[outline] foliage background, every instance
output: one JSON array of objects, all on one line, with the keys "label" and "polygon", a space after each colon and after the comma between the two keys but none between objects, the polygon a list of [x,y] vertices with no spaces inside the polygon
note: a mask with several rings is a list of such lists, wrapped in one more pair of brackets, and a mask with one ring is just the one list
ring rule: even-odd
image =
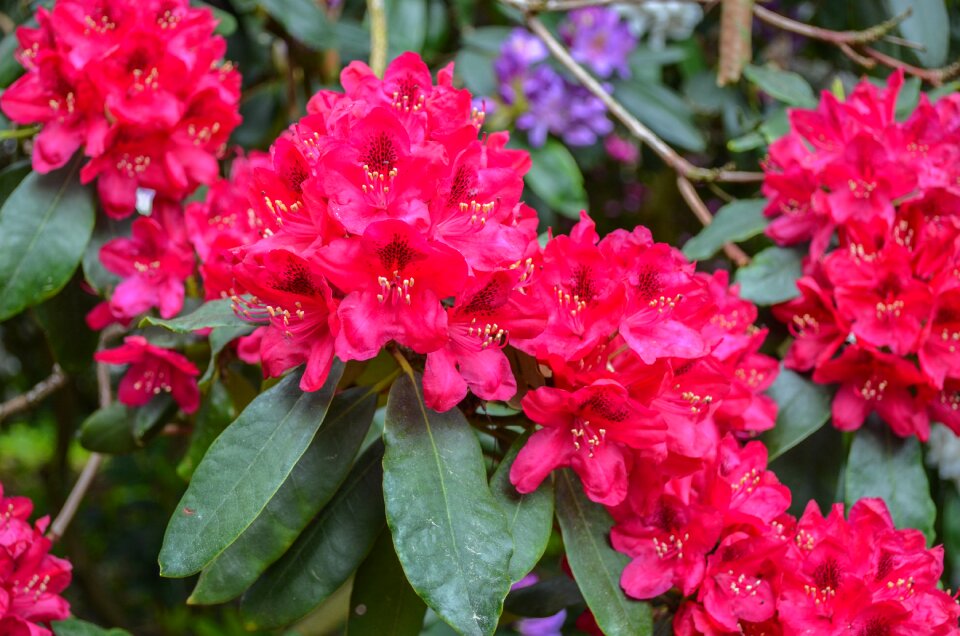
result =
[{"label": "foliage background", "polygon": [[[189,440],[184,435],[161,436],[141,450],[108,460],[58,551],[74,562],[75,580],[67,595],[79,617],[146,635],[246,633],[232,607],[198,608],[185,605],[194,580],[160,579],[156,562],[166,522],[187,484],[177,470]],[[77,441],[78,425],[97,407],[96,382],[89,360],[97,340],[79,318],[95,304],[95,297],[81,291],[78,279],[57,297],[0,325],[0,402],[23,392],[47,376],[57,360],[71,377],[68,385],[34,409],[0,422],[0,480],[8,492],[33,497],[38,511],[56,513],[88,454]],[[759,90],[756,73],[732,86],[716,87],[719,10],[713,7],[691,37],[655,51],[642,44],[631,57],[631,78],[616,81],[615,93],[635,116],[698,165],[756,170],[768,142],[786,130],[785,108],[814,98],[811,92],[789,90],[778,100]],[[320,88],[336,88],[339,69],[349,61],[370,56],[366,4],[361,0],[345,0],[324,17],[314,0],[211,0],[229,44],[227,55],[243,73],[242,125],[233,134],[234,145],[266,150],[281,130],[303,113],[307,97]],[[556,139],[533,151],[534,163],[556,169],[532,171],[524,198],[540,212],[542,229],[567,230],[581,207],[591,210],[601,233],[642,224],[650,227],[656,240],[682,245],[702,228],[677,191],[675,173],[645,149],[637,166],[612,161],[600,145],[568,149]],[[390,59],[404,50],[417,50],[433,69],[455,60],[459,79],[478,96],[495,96],[497,90],[492,64],[505,37],[522,22],[519,12],[502,3],[485,0],[387,0]],[[834,46],[754,24],[753,64],[797,72],[816,90],[852,85],[863,71]],[[795,509],[812,497],[824,505],[844,499],[841,475],[850,439],[826,426],[770,466],[794,492]],[[926,2],[859,0],[844,2],[774,2],[777,12],[836,31],[875,25],[911,4],[920,18]],[[881,42],[877,47],[897,58],[930,67],[948,62],[950,51],[960,51],[960,2],[940,2],[950,14],[949,22],[912,19],[902,35],[934,45],[920,53]],[[29,19],[38,3],[21,0],[0,1],[0,88],[16,79],[14,26]],[[960,502],[954,487],[930,474],[930,487],[938,505],[937,542],[947,543],[949,555],[960,555]],[[233,373],[216,407],[200,414],[213,427],[226,425],[259,389],[262,380],[254,374]],[[0,203],[29,169],[24,147],[15,138],[0,140]],[[348,595],[339,593],[290,634],[321,634],[338,630]],[[701,188],[707,205],[715,212],[727,198],[757,197],[756,185]],[[771,354],[784,342],[786,331],[765,312],[759,321],[772,329],[768,344]],[[901,102],[907,113],[920,95],[920,81],[909,79]],[[751,254],[771,244],[761,234],[742,245]],[[960,583],[960,563],[948,563],[948,584]],[[95,246],[116,230],[100,219]],[[509,127],[508,113],[499,113],[488,128]],[[450,632],[440,621],[428,622],[428,634]],[[725,259],[702,261],[701,268],[730,267]],[[544,20],[553,25],[561,16],[554,13]],[[11,126],[0,114],[0,130]]]}]

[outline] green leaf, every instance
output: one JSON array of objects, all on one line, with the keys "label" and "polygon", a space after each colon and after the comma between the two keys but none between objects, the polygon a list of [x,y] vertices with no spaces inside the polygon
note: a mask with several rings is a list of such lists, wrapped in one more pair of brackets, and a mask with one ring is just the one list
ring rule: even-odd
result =
[{"label": "green leaf", "polygon": [[29,160],[22,160],[7,166],[0,171],[0,205],[2,205],[14,190],[32,170],[31,165]]},{"label": "green leaf", "polygon": [[903,439],[895,437],[884,422],[876,426],[868,425],[858,430],[851,446],[844,475],[844,499],[848,506],[865,497],[880,497],[886,502],[894,522],[898,528],[914,528],[923,532],[930,546],[934,538],[934,524],[936,516],[936,507],[932,500],[919,441],[914,437]]},{"label": "green leaf", "polygon": [[513,444],[491,479],[490,488],[494,498],[506,517],[508,530],[513,538],[513,554],[510,561],[509,574],[511,583],[515,583],[528,574],[538,563],[544,552],[551,535],[554,507],[553,480],[547,480],[534,492],[526,495],[518,493],[512,484],[509,475],[511,467],[520,450],[529,438],[529,434],[524,434]]},{"label": "green leaf", "polygon": [[15,32],[9,32],[0,41],[0,88],[6,88],[16,80],[25,71],[16,58],[15,53],[19,46],[19,42]]},{"label": "green leaf", "polygon": [[331,26],[325,14],[314,0],[261,0],[260,4],[267,13],[283,26],[289,34],[308,47],[316,50],[336,47],[335,32]]},{"label": "green leaf", "polygon": [[229,298],[223,298],[204,303],[194,311],[189,314],[171,319],[164,319],[151,316],[147,316],[142,319],[139,326],[142,327],[150,325],[163,327],[177,333],[187,333],[206,328],[228,327],[232,328],[249,327],[250,323],[237,315],[233,309],[233,301]]},{"label": "green leaf", "polygon": [[571,219],[579,219],[580,211],[588,208],[588,201],[581,171],[574,157],[562,143],[554,139],[548,139],[544,145],[538,148],[528,147],[532,160],[532,166],[525,179],[526,184],[555,211]]},{"label": "green leaf", "polygon": [[347,636],[418,636],[423,626],[426,606],[409,584],[396,554],[390,533],[385,531],[380,535],[369,555],[359,568],[354,579],[350,602],[350,610],[346,632]]},{"label": "green leaf", "polygon": [[775,247],[770,247],[757,254],[749,265],[739,269],[735,275],[735,282],[741,285],[740,295],[745,299],[761,305],[771,305],[789,300],[799,295],[795,282],[802,276],[802,256],[798,250]]},{"label": "green leaf", "polygon": [[392,59],[406,51],[422,51],[427,34],[428,20],[428,12],[425,0],[387,0],[386,6],[388,33],[389,58]]},{"label": "green leaf", "polygon": [[142,445],[143,441],[156,425],[160,423],[164,415],[174,404],[172,397],[167,394],[162,394],[157,396],[145,405],[134,409],[129,409],[132,422],[132,429],[134,436],[138,443]]},{"label": "green leaf", "polygon": [[177,467],[177,474],[186,481],[190,479],[197,466],[212,443],[231,422],[236,418],[237,413],[226,387],[221,383],[217,382],[212,384],[206,397],[201,403],[200,409],[196,416],[193,430],[187,451]]},{"label": "green leaf", "polygon": [[247,335],[253,331],[255,327],[252,325],[246,324],[244,325],[216,327],[212,329],[208,338],[210,346],[210,360],[206,369],[199,381],[201,387],[205,386],[214,378],[217,367],[217,357],[228,344],[239,337]]},{"label": "green leaf", "polygon": [[324,418],[343,368],[336,360],[325,385],[317,392],[305,393],[299,389],[299,373],[292,373],[275,386],[258,396],[214,442],[199,465],[167,528],[159,558],[161,576],[184,577],[197,572],[221,554],[255,521],[284,482],[308,447]]},{"label": "green leaf", "polygon": [[584,599],[575,581],[565,575],[545,580],[523,588],[512,590],[505,600],[505,610],[519,616],[539,618],[552,616],[566,608],[580,603],[584,603]]},{"label": "green leaf", "polygon": [[603,507],[588,499],[578,478],[569,468],[556,473],[557,487],[557,512],[568,560],[575,579],[601,630],[609,636],[649,636],[652,632],[652,618],[649,605],[628,599],[623,592],[619,583],[623,570],[629,562],[629,557],[614,550],[608,542],[612,521]]},{"label": "green leaf", "polygon": [[82,259],[82,266],[84,279],[97,294],[103,296],[109,288],[117,284],[120,280],[119,276],[106,270],[99,258],[99,253],[103,245],[116,238],[130,235],[132,219],[116,220],[104,215],[99,215],[92,237],[85,250]]},{"label": "green leaf", "polygon": [[69,375],[78,375],[89,372],[92,364],[92,357],[97,347],[99,338],[98,334],[88,328],[85,322],[80,317],[84,316],[97,304],[97,298],[81,289],[78,281],[74,281],[55,296],[34,308],[33,313],[44,332],[48,345],[56,360]]},{"label": "green leaf", "polygon": [[208,9],[214,16],[217,22],[215,33],[222,36],[227,37],[233,34],[237,28],[237,21],[233,14],[221,9],[201,0],[192,0],[193,5],[201,8]]},{"label": "green leaf", "polygon": [[950,573],[950,578],[946,581],[951,588],[956,589],[960,583],[960,494],[958,494],[956,481],[952,480],[942,483],[943,501],[941,508],[942,512],[941,522],[942,530],[940,537],[942,541],[947,569]]},{"label": "green leaf", "polygon": [[463,80],[463,85],[475,95],[482,97],[490,97],[496,95],[498,86],[498,81],[493,69],[494,56],[468,49],[462,49],[457,54],[455,60],[456,76]]},{"label": "green leaf", "polygon": [[770,96],[786,104],[803,108],[815,108],[818,102],[813,90],[810,85],[803,77],[796,73],[767,67],[759,67],[748,63],[743,72],[746,78]]},{"label": "green leaf", "polygon": [[443,413],[436,413],[425,406],[419,384],[408,376],[401,376],[393,385],[388,397],[384,435],[386,445],[383,486],[387,518],[399,558],[413,588],[441,618],[465,636],[491,635],[495,630],[510,583],[508,569],[513,547],[505,518],[489,489],[479,441],[461,412],[455,408]]},{"label": "green leaf", "polygon": [[5,319],[56,294],[71,278],[83,254],[94,226],[94,207],[89,188],[80,185],[77,175],[81,158],[77,157],[66,168],[44,175],[33,173],[24,178],[0,209],[0,321]]},{"label": "green leaf", "polygon": [[733,243],[745,240],[761,234],[769,223],[762,213],[767,202],[763,199],[747,199],[732,202],[720,208],[710,224],[684,245],[682,251],[690,260],[700,260],[712,257],[727,242]]},{"label": "green leaf", "polygon": [[899,26],[900,32],[904,38],[923,45],[923,50],[911,50],[922,65],[928,68],[943,66],[948,60],[950,41],[950,17],[945,0],[886,0],[886,5],[891,16],[900,14],[909,9],[912,13]]},{"label": "green leaf", "polygon": [[775,427],[763,434],[762,439],[768,450],[768,461],[772,461],[797,445],[821,428],[829,420],[831,413],[831,398],[829,390],[788,369],[781,368],[777,379],[766,393],[778,404],[778,412]]},{"label": "green leaf", "polygon": [[759,132],[755,131],[751,131],[739,137],[729,140],[726,145],[728,150],[735,153],[742,153],[761,148],[767,143],[765,137]]},{"label": "green leaf", "polygon": [[270,567],[243,597],[241,611],[248,629],[276,627],[290,623],[306,615],[343,584],[366,557],[384,528],[384,510],[382,492],[382,472],[383,443],[378,439],[359,459],[335,496],[303,532],[285,555]]},{"label": "green leaf", "polygon": [[79,439],[81,446],[90,451],[108,454],[121,454],[130,452],[137,449],[140,445],[134,436],[129,411],[125,406],[119,403],[113,403],[107,407],[96,411],[84,420],[80,428]]},{"label": "green leaf", "polygon": [[203,571],[188,602],[196,604],[222,603],[238,596],[253,583],[261,573],[290,547],[303,529],[333,496],[344,480],[370,427],[376,407],[376,395],[363,388],[353,388],[334,398],[321,426],[310,445],[286,480],[253,523]]},{"label": "green leaf", "polygon": [[52,628],[55,636],[130,636],[129,632],[118,628],[105,629],[95,625],[78,619],[73,618],[63,621],[57,621],[50,624]]},{"label": "green leaf", "polygon": [[664,140],[683,149],[695,152],[700,152],[706,149],[706,140],[698,127],[694,124],[691,110],[687,104],[674,93],[662,85],[633,82],[621,82],[615,86],[614,95],[634,116]]}]

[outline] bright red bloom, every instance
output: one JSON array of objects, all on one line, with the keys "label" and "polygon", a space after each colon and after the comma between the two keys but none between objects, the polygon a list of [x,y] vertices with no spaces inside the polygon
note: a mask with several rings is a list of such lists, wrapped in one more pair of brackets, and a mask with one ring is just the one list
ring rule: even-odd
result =
[{"label": "bright red bloom", "polygon": [[529,339],[538,335],[543,328],[545,317],[542,307],[521,290],[528,277],[527,269],[519,268],[470,278],[447,316],[448,341],[444,347],[427,354],[423,382],[426,404],[435,410],[444,411],[454,406],[465,397],[468,387],[478,398],[507,401],[515,395],[517,387],[509,362],[502,350],[512,338]]},{"label": "bright red bloom", "polygon": [[370,224],[361,238],[337,239],[316,255],[320,267],[335,286],[346,295],[339,307],[341,330],[337,340],[337,352],[345,359],[368,359],[374,357],[387,342],[393,340],[420,353],[428,353],[442,347],[447,339],[447,315],[440,301],[461,289],[466,275],[466,267],[461,255],[445,245],[428,239],[404,222],[389,220]]},{"label": "bright red bloom", "polygon": [[198,369],[185,357],[177,352],[150,344],[143,336],[126,336],[122,346],[112,349],[99,351],[94,356],[95,360],[110,364],[130,364],[129,368],[120,382],[118,389],[118,400],[129,406],[143,406],[160,393],[169,393],[185,413],[192,413],[198,408],[200,397],[196,379],[199,374]]},{"label": "bright red bloom", "polygon": [[334,355],[334,343],[338,328],[336,309],[329,286],[317,266],[287,250],[273,250],[268,252],[250,254],[233,269],[238,282],[245,291],[254,295],[247,313],[254,309],[263,309],[254,318],[268,317],[271,327],[261,331],[259,350],[265,376],[278,377],[292,367],[306,363],[306,369],[300,381],[300,388],[306,391],[317,391],[324,383],[331,367]]},{"label": "bright red bloom", "polygon": [[646,448],[664,441],[664,424],[655,414],[630,398],[625,388],[613,380],[600,380],[573,392],[544,387],[528,393],[522,401],[524,411],[531,420],[544,426],[527,441],[511,468],[511,481],[522,494],[534,491],[551,471],[558,467],[569,466],[580,476],[587,494],[593,501],[613,506],[624,499],[627,489],[627,476],[631,461],[630,448]]},{"label": "bright red bloom", "polygon": [[98,0],[58,0],[51,14],[41,8],[37,14],[38,28],[21,27],[17,33],[22,47],[17,57],[28,71],[0,97],[0,107],[17,123],[40,123],[44,126],[35,143],[34,168],[44,173],[64,165],[80,146],[92,161],[83,168],[82,179],[86,183],[99,176],[98,189],[105,209],[112,217],[125,217],[133,211],[137,186],[150,188],[178,200],[201,183],[211,183],[217,176],[217,159],[230,132],[238,125],[239,76],[231,66],[216,63],[225,51],[225,40],[213,34],[216,23],[210,10],[194,8],[185,0],[102,2]]},{"label": "bright red bloom", "polygon": [[52,621],[66,619],[69,615],[69,603],[59,595],[70,584],[72,565],[67,561],[49,554],[52,542],[43,536],[49,520],[46,516],[32,525],[27,521],[33,510],[32,501],[23,497],[4,497],[2,485],[0,485],[0,633],[16,636],[51,636],[52,632],[41,625]]},{"label": "bright red bloom", "polygon": [[925,441],[929,434],[929,421],[921,407],[921,402],[912,391],[926,386],[926,379],[911,363],[900,357],[856,345],[846,348],[839,358],[825,362],[814,372],[814,381],[826,383],[838,382],[842,383],[833,402],[833,423],[839,430],[857,430],[871,412],[877,412],[898,436],[904,437],[915,435]]},{"label": "bright red bloom", "polygon": [[849,323],[838,314],[834,306],[831,294],[821,288],[813,277],[803,277],[796,282],[797,288],[801,291],[801,296],[786,303],[776,305],[773,309],[774,315],[787,325],[795,339],[787,353],[784,362],[786,367],[800,371],[807,371],[816,367],[833,356],[849,335]]},{"label": "bright red bloom", "polygon": [[106,269],[122,277],[110,300],[110,309],[113,316],[134,317],[156,306],[163,318],[171,318],[181,310],[184,297],[184,281],[193,273],[194,259],[188,247],[171,239],[163,226],[152,218],[142,217],[133,221],[131,238],[112,239],[101,248],[100,259]]}]

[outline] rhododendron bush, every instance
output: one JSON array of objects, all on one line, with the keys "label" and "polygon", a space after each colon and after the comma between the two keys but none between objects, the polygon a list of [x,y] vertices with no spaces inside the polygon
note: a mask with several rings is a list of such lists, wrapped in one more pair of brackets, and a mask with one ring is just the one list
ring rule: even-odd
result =
[{"label": "rhododendron bush", "polygon": [[939,0],[875,7],[854,18],[819,2],[750,3],[361,0],[58,0],[2,3],[0,180],[0,478],[0,636],[100,634],[498,634],[947,636],[960,633],[960,471],[960,103],[948,58],[954,10]]}]

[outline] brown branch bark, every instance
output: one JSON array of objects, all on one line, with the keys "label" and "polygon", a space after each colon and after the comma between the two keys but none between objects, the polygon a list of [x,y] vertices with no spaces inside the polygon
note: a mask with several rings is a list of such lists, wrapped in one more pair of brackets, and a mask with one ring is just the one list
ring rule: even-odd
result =
[{"label": "brown branch bark", "polygon": [[65,385],[67,377],[58,365],[54,364],[51,374],[26,392],[0,404],[0,422],[12,415],[29,409]]},{"label": "brown branch bark", "polygon": [[612,97],[589,72],[575,60],[561,43],[555,38],[541,21],[534,14],[528,14],[525,22],[531,31],[540,37],[554,57],[579,81],[593,94],[601,100],[612,115],[617,119],[639,140],[656,153],[659,157],[679,174],[690,180],[708,182],[713,181],[743,183],[753,183],[762,181],[764,177],[763,173],[734,171],[698,167],[689,162],[635,117],[619,102]]}]

